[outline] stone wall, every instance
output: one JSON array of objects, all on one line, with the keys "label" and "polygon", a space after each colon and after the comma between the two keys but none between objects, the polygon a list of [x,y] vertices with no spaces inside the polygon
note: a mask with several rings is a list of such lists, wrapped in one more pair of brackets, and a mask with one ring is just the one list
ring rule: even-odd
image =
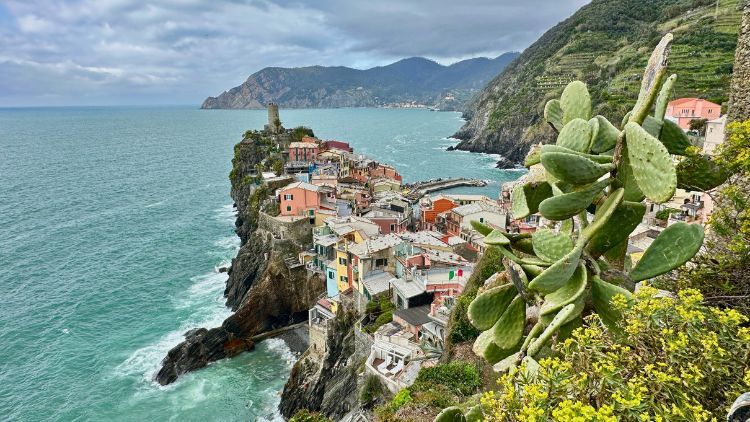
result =
[{"label": "stone wall", "polygon": [[743,12],[742,21],[740,26],[737,47],[735,52],[735,56],[728,111],[728,121],[742,121],[750,119],[750,0],[743,0]]},{"label": "stone wall", "polygon": [[301,249],[305,249],[312,244],[312,226],[308,219],[301,219],[294,221],[288,221],[271,216],[263,212],[259,212],[259,219],[258,228],[264,230],[273,234],[275,238],[289,240],[298,245]]}]

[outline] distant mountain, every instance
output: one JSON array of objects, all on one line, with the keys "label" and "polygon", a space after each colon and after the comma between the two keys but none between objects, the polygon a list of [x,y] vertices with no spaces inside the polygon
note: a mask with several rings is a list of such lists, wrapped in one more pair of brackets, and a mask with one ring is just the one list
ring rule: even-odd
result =
[{"label": "distant mountain", "polygon": [[650,52],[664,33],[673,31],[674,39],[668,70],[679,75],[674,88],[674,97],[697,96],[721,104],[727,97],[741,12],[738,8],[739,0],[593,0],[570,17],[550,29],[520,55],[467,104],[464,116],[468,121],[455,137],[464,140],[456,146],[463,150],[502,154],[508,161],[521,162],[531,144],[552,139],[552,131],[542,120],[543,108],[548,99],[558,97],[566,84],[574,79],[587,83],[596,111],[616,122],[632,107],[637,97],[644,68]]},{"label": "distant mountain", "polygon": [[504,53],[493,59],[481,57],[465,60],[446,66],[421,57],[408,58],[388,65],[362,70],[339,66],[335,67],[314,66],[297,68],[268,67],[252,74],[243,84],[224,92],[216,97],[208,97],[200,107],[206,109],[244,109],[265,108],[268,102],[276,102],[283,108],[323,108],[379,106],[407,102],[431,105],[441,104],[445,107],[459,107],[490,80],[501,72],[519,53]]}]

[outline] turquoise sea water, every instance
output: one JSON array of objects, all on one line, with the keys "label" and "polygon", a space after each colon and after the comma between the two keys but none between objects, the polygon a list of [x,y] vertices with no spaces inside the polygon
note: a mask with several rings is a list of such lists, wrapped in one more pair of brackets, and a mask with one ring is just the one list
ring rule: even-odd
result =
[{"label": "turquoise sea water", "polygon": [[[233,146],[246,129],[263,127],[265,111],[202,111],[187,107],[133,108],[0,109],[0,398],[0,420],[278,420],[275,408],[294,357],[280,339],[265,341],[257,350],[182,377],[172,386],[160,387],[151,380],[164,355],[189,328],[218,325],[230,313],[223,305],[224,276],[215,269],[227,264],[238,248],[227,178]],[[500,182],[519,176],[491,168],[496,157],[441,150],[455,142],[447,139],[462,123],[457,113],[438,113],[419,110],[341,109],[333,110],[281,110],[284,125],[309,125],[319,137],[349,140],[357,151],[397,166],[407,181],[433,177],[463,176],[494,180],[487,188],[462,189],[496,197]]]}]

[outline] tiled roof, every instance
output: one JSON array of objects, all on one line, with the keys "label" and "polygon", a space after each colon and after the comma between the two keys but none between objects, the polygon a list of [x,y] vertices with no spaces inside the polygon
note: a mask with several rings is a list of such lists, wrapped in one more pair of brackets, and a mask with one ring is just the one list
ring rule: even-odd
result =
[{"label": "tiled roof", "polygon": [[281,192],[288,190],[298,188],[306,190],[318,192],[319,191],[321,187],[316,185],[311,184],[306,182],[298,181],[299,182],[294,182],[280,189]]}]

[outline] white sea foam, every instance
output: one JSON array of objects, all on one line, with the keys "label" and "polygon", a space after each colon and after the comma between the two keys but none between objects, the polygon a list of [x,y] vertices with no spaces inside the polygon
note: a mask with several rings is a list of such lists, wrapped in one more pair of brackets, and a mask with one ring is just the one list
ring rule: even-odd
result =
[{"label": "white sea foam", "polygon": [[297,359],[295,355],[287,345],[285,341],[279,338],[272,338],[264,341],[269,350],[278,355],[282,360],[286,362],[289,368],[293,366]]},{"label": "white sea foam", "polygon": [[218,247],[226,250],[230,250],[235,251],[239,249],[240,243],[240,238],[235,235],[217,240],[213,244]]},{"label": "white sea foam", "polygon": [[229,224],[234,225],[235,220],[237,215],[236,210],[232,204],[223,205],[221,208],[215,210],[216,216],[219,221],[225,222]]}]

